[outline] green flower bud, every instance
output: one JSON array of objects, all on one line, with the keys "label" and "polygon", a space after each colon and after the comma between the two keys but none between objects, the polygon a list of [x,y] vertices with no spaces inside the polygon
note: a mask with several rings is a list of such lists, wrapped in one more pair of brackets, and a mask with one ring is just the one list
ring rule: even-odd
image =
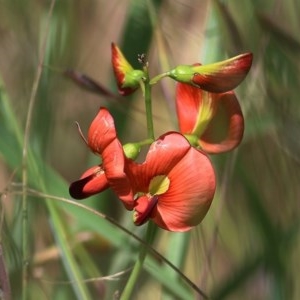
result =
[{"label": "green flower bud", "polygon": [[123,146],[123,150],[125,154],[126,157],[130,159],[135,160],[138,156],[140,152],[141,148],[140,144],[138,143],[128,143],[124,145]]}]

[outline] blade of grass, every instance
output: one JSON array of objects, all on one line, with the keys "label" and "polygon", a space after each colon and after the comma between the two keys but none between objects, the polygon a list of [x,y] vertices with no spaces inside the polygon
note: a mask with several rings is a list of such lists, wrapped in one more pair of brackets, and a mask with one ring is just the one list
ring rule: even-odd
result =
[{"label": "blade of grass", "polygon": [[[73,287],[75,293],[78,299],[91,299],[88,291],[82,279],[81,271],[71,250],[68,245],[66,237],[67,233],[66,229],[68,225],[65,218],[60,217],[59,208],[51,201],[46,201],[46,205],[50,213],[50,219],[55,238],[60,248],[62,256],[62,260]],[[14,168],[18,167],[22,162],[17,153],[21,153],[22,145],[22,134],[15,117],[14,113],[9,104],[9,99],[2,86],[0,97],[1,111],[3,125],[1,129],[4,136],[9,137],[9,140],[0,140],[0,152],[5,155],[6,161]],[[33,185],[46,192],[48,191],[44,183],[48,178],[40,175],[44,173],[44,164],[37,154],[34,155],[30,149],[26,149],[26,177],[23,178],[23,185],[26,178],[26,187],[22,186],[22,195],[26,194],[26,202],[27,202],[28,190],[28,185]],[[27,289],[29,276],[28,278],[29,248],[28,241],[25,241],[23,245],[23,253],[27,255],[23,258],[23,263],[27,263],[23,271],[23,286],[26,290],[22,294],[25,299],[29,296]],[[23,228],[23,234],[28,231],[28,226],[27,203],[25,207],[23,205],[23,214],[26,207],[25,216],[23,216],[23,227],[25,225],[25,229]],[[7,123],[9,128],[5,128]],[[15,153],[11,150],[14,149]]]},{"label": "blade of grass", "polygon": [[[4,212],[5,211],[1,210],[0,221],[0,275],[1,291],[3,299],[4,300],[10,300],[11,298],[11,290],[9,276],[7,270],[2,243],[3,221],[4,223]],[[2,210],[2,206],[0,202],[0,207]]]},{"label": "blade of grass", "polygon": [[[187,251],[188,253],[189,244],[191,236],[190,232],[186,233],[185,231],[185,233],[181,233],[171,234],[170,239],[168,244],[168,248],[166,253],[166,257],[175,265],[181,270],[185,268],[184,267],[190,257],[189,257]],[[172,278],[172,286],[175,283],[176,286],[180,286],[179,276],[168,268],[169,269],[165,268],[169,278]],[[172,299],[173,295],[170,294],[170,290],[168,287],[168,290],[163,292],[163,299]],[[176,249],[176,251],[173,250]]]},{"label": "blade of grass", "polygon": [[[155,280],[161,284],[164,289],[169,293],[162,296],[162,299],[173,299],[176,297],[175,299],[188,300],[195,299],[195,295],[184,285],[182,283],[180,280],[174,281],[173,277],[178,275],[178,273],[173,271],[171,276],[170,273],[170,269],[165,268],[165,266],[159,264],[159,262],[151,257],[147,257],[146,262],[144,268]],[[207,300],[208,298],[203,297]],[[169,298],[165,297],[168,296]]]},{"label": "blade of grass", "polygon": [[55,0],[52,0],[50,6],[48,15],[47,28],[45,33],[41,51],[41,55],[37,69],[36,75],[33,83],[27,114],[24,135],[23,147],[22,152],[22,184],[23,188],[22,203],[22,299],[24,300],[28,299],[28,281],[29,273],[28,275],[29,260],[30,258],[28,241],[29,237],[28,220],[27,197],[28,173],[28,147],[32,117],[36,96],[37,91],[39,84],[40,78],[42,73],[42,69],[47,43],[48,34],[49,30],[49,26],[55,3]]}]

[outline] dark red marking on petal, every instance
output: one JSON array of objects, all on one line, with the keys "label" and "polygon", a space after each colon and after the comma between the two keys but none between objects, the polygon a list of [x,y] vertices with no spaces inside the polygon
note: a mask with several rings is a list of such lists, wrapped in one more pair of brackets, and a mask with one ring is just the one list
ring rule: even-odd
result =
[{"label": "dark red marking on petal", "polygon": [[159,196],[157,195],[151,196],[150,200],[148,195],[144,195],[137,199],[136,202],[137,204],[134,210],[135,210],[134,215],[134,221],[135,225],[139,226],[147,222],[150,217],[153,210],[158,201]]}]

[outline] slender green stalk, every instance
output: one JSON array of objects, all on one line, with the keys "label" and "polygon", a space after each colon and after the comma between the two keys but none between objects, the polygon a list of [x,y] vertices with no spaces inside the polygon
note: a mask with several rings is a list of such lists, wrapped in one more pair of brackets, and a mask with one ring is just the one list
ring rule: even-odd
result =
[{"label": "slender green stalk", "polygon": [[[154,237],[154,225],[152,222],[148,222],[147,229],[146,237],[145,242],[146,240],[146,245],[141,245],[138,259],[135,264],[128,281],[122,294],[120,300],[126,300],[131,299],[131,295],[133,290],[135,286],[139,275],[143,267],[144,262],[146,257],[148,248],[147,244],[150,246]],[[153,118],[152,111],[151,92],[151,88],[148,69],[148,63],[146,62],[144,66],[145,77],[144,82],[144,91],[145,103],[147,126],[147,141],[154,140],[154,135]]]},{"label": "slender green stalk", "polygon": [[131,295],[138,279],[139,275],[142,270],[143,266],[147,253],[148,248],[147,244],[151,244],[153,240],[154,236],[154,231],[155,227],[154,223],[148,221],[147,230],[145,241],[148,243],[146,244],[141,245],[140,251],[138,259],[135,264],[128,281],[122,294],[120,298],[120,300],[126,300],[131,299]]},{"label": "slender green stalk", "polygon": [[139,142],[140,147],[141,146],[150,145],[153,141],[153,139],[146,139]]},{"label": "slender green stalk", "polygon": [[154,85],[155,84],[163,78],[167,77],[168,75],[169,77],[169,72],[165,72],[167,73],[163,73],[156,76],[150,80],[150,85]]},{"label": "slender green stalk", "polygon": [[55,2],[55,0],[52,0],[51,2],[48,16],[47,27],[44,38],[39,63],[33,85],[30,98],[26,121],[24,136],[23,148],[22,159],[22,184],[23,188],[22,203],[22,299],[25,300],[28,298],[28,276],[29,254],[28,231],[29,233],[28,218],[27,190],[28,178],[28,169],[27,165],[28,155],[28,147],[30,131],[31,124],[34,105],[35,103],[36,95],[42,72],[43,67],[43,63],[46,50],[47,39],[49,30],[50,21],[52,14]]},{"label": "slender green stalk", "polygon": [[146,65],[144,68],[145,76],[144,87],[145,107],[146,111],[147,129],[147,135],[148,139],[150,139],[154,140],[154,131],[153,120],[152,109],[151,92],[151,88],[148,70],[148,63],[146,63]]}]

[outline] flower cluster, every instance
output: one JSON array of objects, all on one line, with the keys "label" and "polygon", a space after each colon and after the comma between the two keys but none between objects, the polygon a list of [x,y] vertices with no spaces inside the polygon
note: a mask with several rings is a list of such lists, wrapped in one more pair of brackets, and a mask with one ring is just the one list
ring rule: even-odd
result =
[{"label": "flower cluster", "polygon": [[[146,63],[142,70],[134,70],[116,45],[112,43],[112,64],[118,87],[119,93],[123,96],[131,94],[141,86],[151,86],[164,77],[169,77],[177,81],[176,94],[176,109],[179,126],[179,132],[174,131],[166,133],[156,139],[148,136],[149,149],[143,164],[135,161],[144,142],[122,145],[118,138],[113,118],[106,108],[102,106],[90,126],[87,139],[87,143],[92,152],[99,156],[99,164],[90,168],[82,175],[80,179],[72,183],[69,190],[71,196],[76,199],[82,199],[101,192],[108,188],[112,188],[127,210],[133,211],[133,220],[136,225],[141,225],[150,220],[154,222],[161,228],[172,231],[186,231],[199,224],[207,213],[215,193],[216,181],[214,170],[208,155],[230,151],[239,145],[242,139],[244,128],[244,118],[236,96],[233,90],[246,76],[251,66],[252,60],[252,53],[246,53],[221,62],[208,65],[199,64],[179,66],[168,72],[159,75],[150,80]],[[89,83],[94,81],[87,79]]]}]

